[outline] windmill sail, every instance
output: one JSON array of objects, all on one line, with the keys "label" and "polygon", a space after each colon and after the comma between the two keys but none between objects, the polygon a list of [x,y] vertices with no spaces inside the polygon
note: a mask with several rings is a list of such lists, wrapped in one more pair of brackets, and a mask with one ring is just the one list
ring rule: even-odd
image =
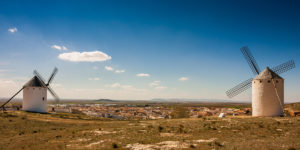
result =
[{"label": "windmill sail", "polygon": [[239,94],[248,89],[252,86],[252,82],[253,78],[251,78],[239,84],[231,89],[227,91],[226,90],[226,95],[230,98],[231,98]]},{"label": "windmill sail", "polygon": [[34,76],[35,74],[45,87],[47,87],[48,90],[51,94],[57,103],[59,100],[59,98],[55,92],[51,89],[49,84],[51,83],[58,70],[56,67],[55,67],[53,71],[48,80],[48,83],[46,84],[44,79],[35,69],[34,72]]},{"label": "windmill sail", "polygon": [[51,86],[47,86],[48,91],[51,93],[56,102],[59,102],[59,98],[55,92],[49,87]]},{"label": "windmill sail", "polygon": [[55,67],[51,75],[48,80],[47,84],[45,85],[49,85],[52,81],[58,70],[56,67]]},{"label": "windmill sail", "polygon": [[248,47],[244,46],[246,47],[243,47],[240,49],[244,56],[251,69],[254,74],[254,75],[258,75],[260,73],[260,69],[256,61],[250,51]]},{"label": "windmill sail", "polygon": [[40,81],[42,81],[43,84],[46,85],[45,82],[44,78],[36,71],[38,70],[34,70],[33,74],[38,77]]},{"label": "windmill sail", "polygon": [[280,74],[292,69],[295,68],[295,64],[293,60],[289,60],[291,61],[288,61],[284,63],[273,68],[272,67],[272,71],[276,73],[276,74]]}]

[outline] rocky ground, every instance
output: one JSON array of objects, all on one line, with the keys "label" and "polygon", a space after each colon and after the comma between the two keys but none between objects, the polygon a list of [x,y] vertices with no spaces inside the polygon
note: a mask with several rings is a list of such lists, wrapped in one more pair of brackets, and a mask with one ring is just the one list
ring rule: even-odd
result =
[{"label": "rocky ground", "polygon": [[109,119],[101,119],[82,115],[68,114],[45,114],[29,113],[21,111],[12,111],[10,112],[0,112],[0,149],[132,149],[136,150],[147,149],[291,149],[300,149],[300,117],[279,117],[269,118],[237,117],[227,117],[223,118],[211,117],[155,120],[136,121],[121,121]]}]

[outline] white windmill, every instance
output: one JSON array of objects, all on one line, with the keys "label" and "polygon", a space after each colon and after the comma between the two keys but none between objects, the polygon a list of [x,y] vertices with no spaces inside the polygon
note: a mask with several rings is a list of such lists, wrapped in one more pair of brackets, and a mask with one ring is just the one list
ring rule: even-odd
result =
[{"label": "white windmill", "polygon": [[25,84],[22,88],[0,107],[1,110],[1,107],[4,111],[5,109],[5,105],[10,102],[13,98],[23,90],[23,102],[22,109],[25,111],[33,112],[46,113],[47,111],[47,90],[49,90],[49,91],[55,99],[56,101],[60,101],[58,97],[53,90],[49,86],[52,81],[58,70],[56,67],[53,71],[46,84],[45,81],[41,76],[36,70],[34,70],[34,74],[35,76]]},{"label": "white windmill", "polygon": [[231,89],[226,92],[227,96],[231,98],[239,94],[248,89],[252,86],[252,116],[282,116],[284,107],[284,79],[278,75],[287,71],[291,69],[295,68],[295,64],[293,60],[287,62],[275,67],[271,69],[268,67],[263,71],[261,72],[255,60],[248,47],[242,47],[241,50],[250,67],[255,75],[258,75],[254,78],[255,79],[251,78],[243,82]]}]

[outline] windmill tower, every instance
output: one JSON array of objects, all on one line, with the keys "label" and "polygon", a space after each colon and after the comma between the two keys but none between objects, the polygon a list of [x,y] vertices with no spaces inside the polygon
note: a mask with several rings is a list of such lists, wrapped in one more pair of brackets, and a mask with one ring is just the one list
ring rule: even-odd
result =
[{"label": "windmill tower", "polygon": [[50,77],[47,83],[48,84],[45,84],[44,80],[36,70],[34,72],[34,77],[25,84],[22,88],[0,107],[1,110],[1,107],[4,111],[5,109],[5,105],[10,102],[13,98],[23,90],[23,102],[22,109],[25,111],[42,113],[46,113],[47,111],[47,89],[52,95],[56,101],[60,101],[58,97],[55,93],[50,87],[49,85],[52,81],[54,77],[58,70],[59,69],[55,68]]},{"label": "windmill tower", "polygon": [[275,73],[267,67],[265,70],[260,73],[257,77],[253,79],[252,84],[252,100],[253,116],[281,116],[283,115],[284,93],[284,79]]},{"label": "windmill tower", "polygon": [[43,85],[41,81],[39,80],[37,76],[34,76],[33,78],[24,85],[23,94],[23,102],[22,109],[25,111],[37,112],[41,112],[42,113],[47,112],[47,87]]},{"label": "windmill tower", "polygon": [[284,79],[278,75],[287,71],[294,68],[295,64],[293,60],[287,62],[275,67],[271,69],[268,67],[263,71],[261,72],[255,60],[248,47],[242,47],[241,50],[251,69],[256,76],[255,79],[251,78],[243,82],[229,90],[226,93],[229,98],[231,98],[243,92],[248,89],[252,86],[252,116],[282,116],[284,107]]}]

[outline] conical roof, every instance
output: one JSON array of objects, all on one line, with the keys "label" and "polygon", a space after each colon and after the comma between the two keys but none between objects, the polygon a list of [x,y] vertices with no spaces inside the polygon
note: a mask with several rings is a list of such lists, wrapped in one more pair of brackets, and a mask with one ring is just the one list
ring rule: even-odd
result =
[{"label": "conical roof", "polygon": [[34,76],[33,78],[24,85],[24,87],[46,87],[44,85],[37,76]]},{"label": "conical roof", "polygon": [[264,70],[256,77],[253,79],[276,79],[274,78],[280,79],[284,79],[270,69],[269,67],[265,67],[267,68]]}]

